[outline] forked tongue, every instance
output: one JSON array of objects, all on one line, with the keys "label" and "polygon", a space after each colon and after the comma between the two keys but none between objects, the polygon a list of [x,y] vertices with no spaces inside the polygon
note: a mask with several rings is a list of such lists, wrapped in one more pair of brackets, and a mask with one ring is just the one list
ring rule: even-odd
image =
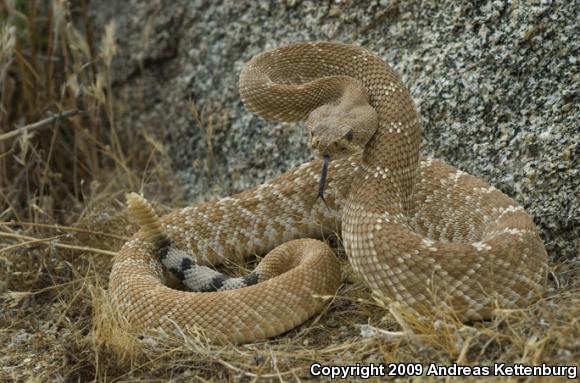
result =
[{"label": "forked tongue", "polygon": [[328,206],[324,198],[324,191],[326,183],[326,180],[328,172],[328,167],[330,160],[330,156],[328,155],[324,155],[323,158],[323,163],[319,185],[318,196],[317,194],[317,199],[320,198],[328,208]]}]

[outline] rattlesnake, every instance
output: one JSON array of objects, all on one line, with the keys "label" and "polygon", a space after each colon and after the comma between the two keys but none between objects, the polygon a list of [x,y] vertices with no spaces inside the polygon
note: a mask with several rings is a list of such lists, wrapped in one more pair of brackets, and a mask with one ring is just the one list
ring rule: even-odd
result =
[{"label": "rattlesnake", "polygon": [[[541,294],[546,274],[546,251],[531,218],[514,201],[484,181],[439,161],[420,158],[420,121],[411,97],[398,75],[378,57],[361,48],[350,45],[317,42],[291,45],[260,53],[245,66],[240,77],[240,94],[246,107],[266,119],[281,121],[307,121],[311,148],[317,155],[330,157],[323,201],[317,193],[321,170],[328,162],[315,159],[251,190],[216,201],[187,207],[157,219],[147,202],[133,195],[128,199],[143,229],[124,245],[114,263],[110,279],[110,292],[119,310],[135,328],[199,327],[226,341],[245,342],[275,336],[294,327],[320,310],[327,303],[320,297],[334,294],[340,282],[340,271],[333,253],[322,243],[310,238],[321,238],[335,231],[341,233],[345,251],[355,272],[379,297],[398,302],[419,316],[445,304],[454,309],[461,320],[488,319],[496,307],[522,307]],[[229,258],[265,253],[279,245],[254,272],[245,277],[230,279],[199,265],[218,264]],[[253,285],[228,291],[191,292],[175,290],[164,286],[165,276],[161,262],[177,277],[199,291],[221,290]]]}]

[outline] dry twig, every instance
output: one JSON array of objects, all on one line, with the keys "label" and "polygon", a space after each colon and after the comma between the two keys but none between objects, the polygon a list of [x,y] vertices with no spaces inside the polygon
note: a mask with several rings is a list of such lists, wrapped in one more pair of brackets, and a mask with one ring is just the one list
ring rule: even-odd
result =
[{"label": "dry twig", "polygon": [[33,130],[37,130],[48,127],[52,124],[57,122],[60,120],[72,117],[82,112],[77,109],[72,110],[53,115],[37,122],[30,124],[24,126],[13,130],[4,134],[0,135],[0,142],[17,136],[25,132],[29,132]]}]

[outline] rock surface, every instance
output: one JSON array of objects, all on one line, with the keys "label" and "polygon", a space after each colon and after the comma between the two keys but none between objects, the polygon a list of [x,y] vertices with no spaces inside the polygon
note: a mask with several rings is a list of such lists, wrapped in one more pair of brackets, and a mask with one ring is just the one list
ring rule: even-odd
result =
[{"label": "rock surface", "polygon": [[[580,243],[580,218],[579,125],[578,18],[575,3],[564,0],[459,2],[453,1],[309,1],[289,0],[277,2],[186,0],[148,2],[103,0],[90,3],[96,30],[115,19],[120,53],[114,62],[114,79],[120,124],[153,132],[168,148],[176,171],[185,185],[191,200],[200,200],[244,190],[310,159],[302,125],[269,125],[243,109],[237,88],[238,75],[244,63],[261,51],[287,43],[308,40],[329,40],[358,44],[378,54],[395,67],[411,90],[423,119],[424,154],[443,159],[467,172],[482,177],[518,201],[535,217],[550,255],[555,258],[576,256]],[[193,118],[188,106],[192,99],[202,113],[201,123]]]}]

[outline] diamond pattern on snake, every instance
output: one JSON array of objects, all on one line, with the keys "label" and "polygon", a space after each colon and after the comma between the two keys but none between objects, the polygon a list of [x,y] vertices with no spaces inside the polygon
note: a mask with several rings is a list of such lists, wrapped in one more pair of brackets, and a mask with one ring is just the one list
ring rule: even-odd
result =
[{"label": "diamond pattern on snake", "polygon": [[[140,329],[197,327],[209,332],[218,341],[244,343],[277,336],[301,324],[328,304],[321,297],[335,294],[341,282],[341,272],[335,255],[321,239],[338,229],[351,267],[376,295],[399,304],[420,316],[442,303],[452,308],[463,321],[489,319],[495,308],[523,308],[542,294],[547,272],[547,254],[531,217],[509,197],[481,180],[441,161],[420,156],[421,122],[409,92],[397,73],[381,58],[360,47],[328,42],[309,42],[280,47],[257,55],[243,67],[239,83],[241,97],[247,109],[270,121],[306,121],[311,151],[318,157],[259,186],[228,198],[183,208],[159,218],[145,199],[135,194],[128,195],[128,204],[141,228],[121,249],[111,271],[109,291],[120,311],[133,326]],[[254,271],[243,277],[231,278],[211,268],[231,258],[247,257],[253,254],[267,254]],[[193,291],[178,291],[165,285],[167,271]]]}]

